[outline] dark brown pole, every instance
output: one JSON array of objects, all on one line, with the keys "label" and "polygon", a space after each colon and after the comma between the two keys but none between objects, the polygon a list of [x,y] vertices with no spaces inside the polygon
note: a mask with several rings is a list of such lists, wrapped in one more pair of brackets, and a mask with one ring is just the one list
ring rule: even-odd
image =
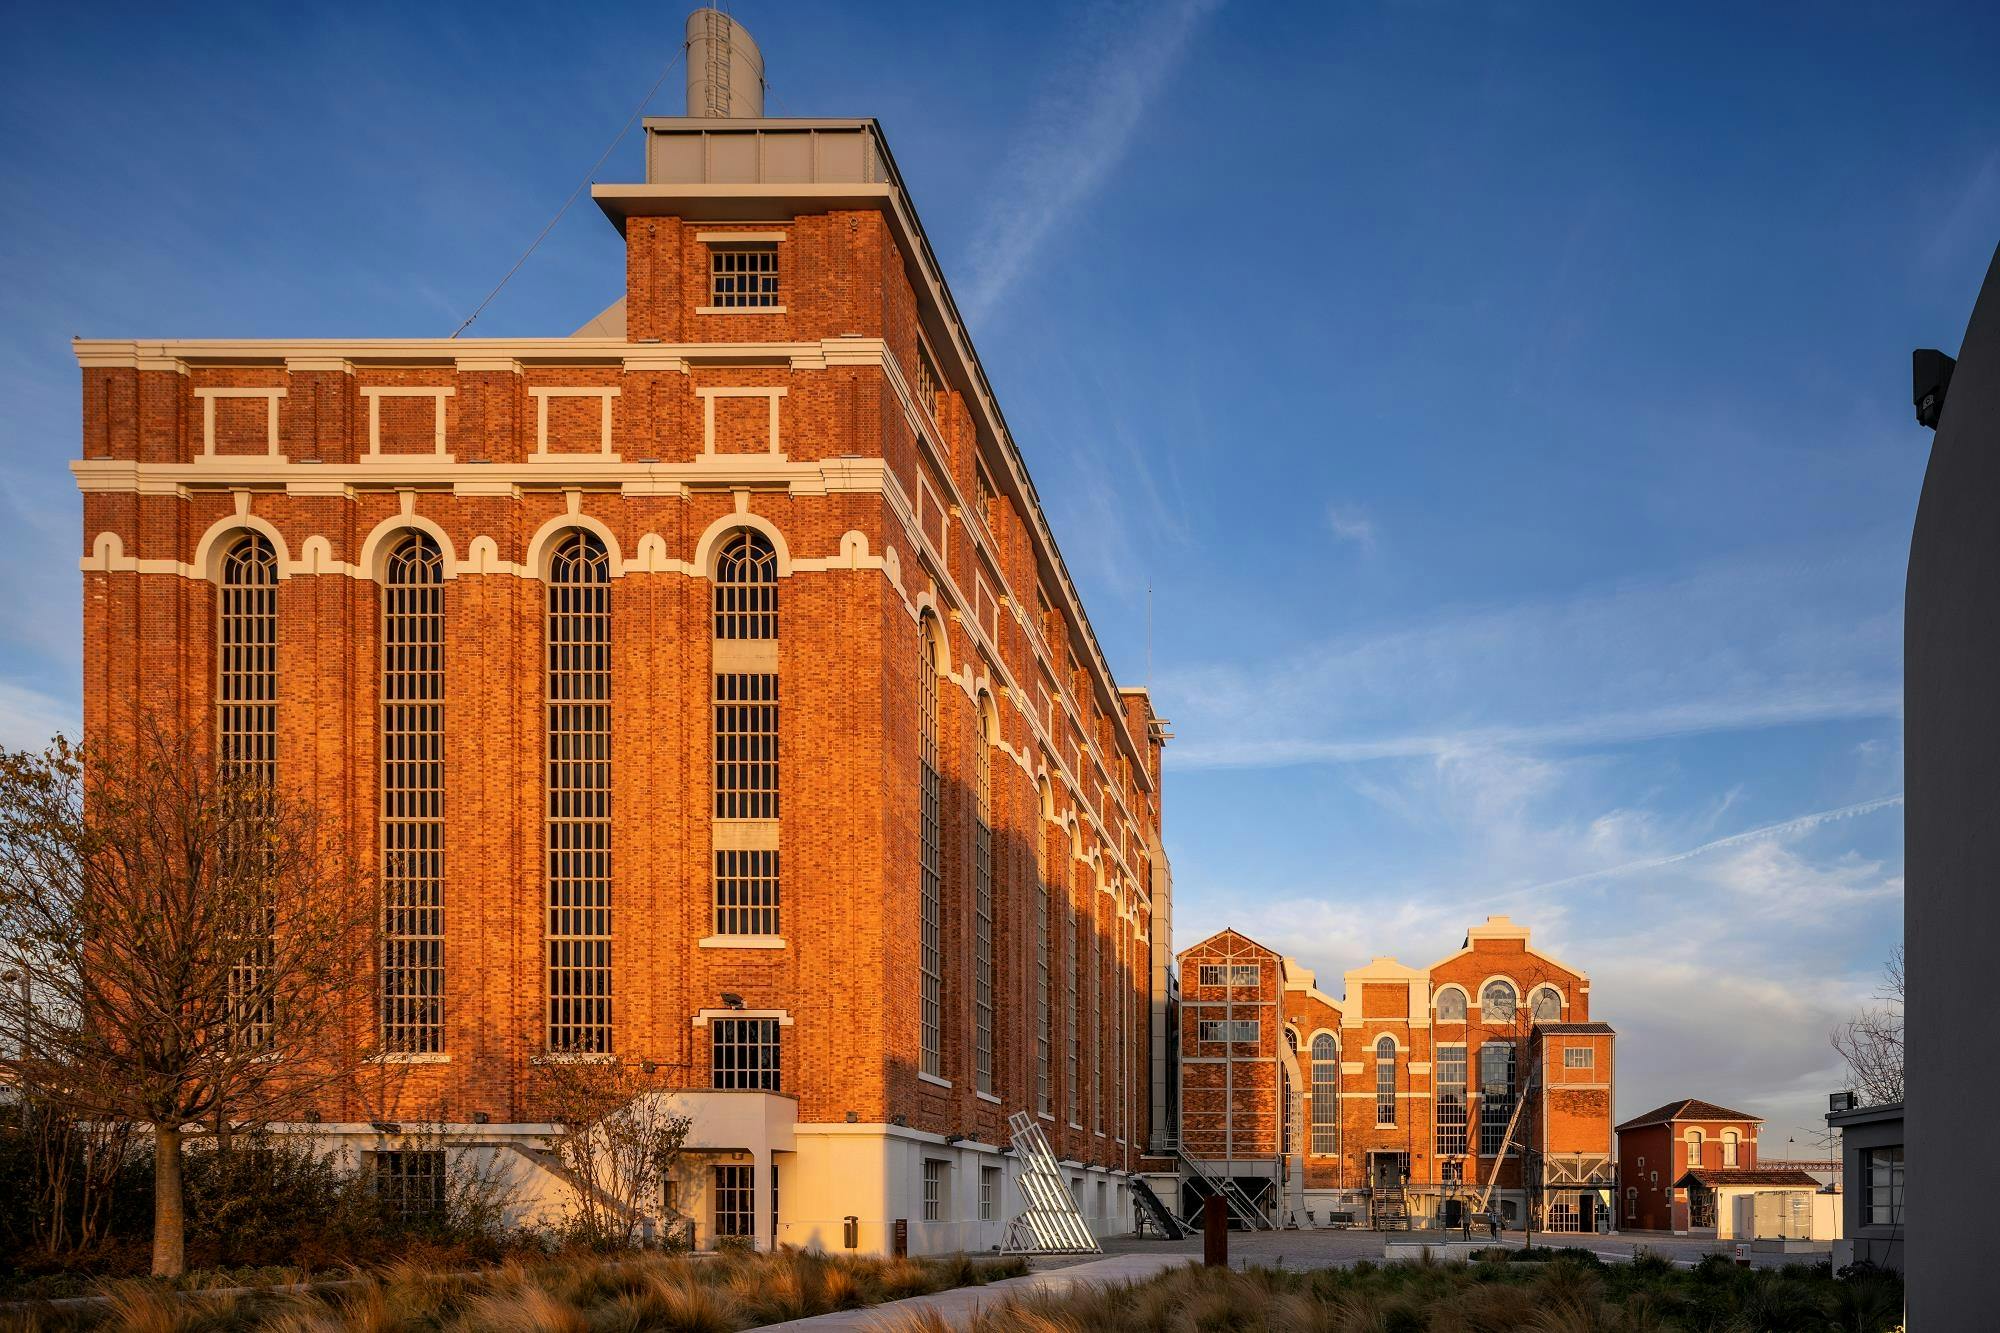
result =
[{"label": "dark brown pole", "polygon": [[1204,1262],[1206,1266],[1228,1267],[1228,1214],[1225,1200],[1218,1195],[1210,1195],[1203,1200]]}]

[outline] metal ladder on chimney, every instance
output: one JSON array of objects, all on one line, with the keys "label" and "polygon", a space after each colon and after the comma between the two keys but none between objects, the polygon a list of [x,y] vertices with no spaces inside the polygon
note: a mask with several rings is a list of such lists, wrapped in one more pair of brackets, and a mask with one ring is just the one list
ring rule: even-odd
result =
[{"label": "metal ladder on chimney", "polygon": [[1022,1164],[1018,1183],[1027,1206],[1009,1222],[1001,1249],[1005,1253],[1067,1254],[1100,1253],[1100,1249],[1083,1216],[1043,1132],[1025,1110],[1009,1116],[1013,1147]]},{"label": "metal ladder on chimney", "polygon": [[[1241,1225],[1250,1230],[1275,1230],[1275,1226],[1232,1180],[1211,1175],[1199,1160],[1190,1155],[1185,1148],[1177,1144],[1174,1151],[1178,1161],[1190,1174],[1199,1192],[1221,1197],[1232,1214]],[[1197,1229],[1198,1209],[1182,1221],[1192,1229]]]},{"label": "metal ladder on chimney", "polygon": [[732,63],[731,20],[712,6],[704,12],[708,41],[706,56],[707,94],[706,116],[718,118],[728,117],[733,109],[730,86],[730,76]]}]

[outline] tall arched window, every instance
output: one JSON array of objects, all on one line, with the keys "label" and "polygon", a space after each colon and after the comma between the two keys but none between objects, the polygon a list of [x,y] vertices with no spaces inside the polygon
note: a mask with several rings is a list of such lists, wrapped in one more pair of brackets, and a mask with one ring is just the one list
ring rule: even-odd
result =
[{"label": "tall arched window", "polygon": [[713,932],[718,936],[781,936],[780,851],[773,822],[780,814],[780,688],[777,648],[779,630],[776,556],[769,539],[760,532],[746,528],[729,535],[718,553],[713,587],[714,639],[713,649]]},{"label": "tall arched window", "polygon": [[[1441,1157],[1458,1157],[1467,1153],[1469,1145],[1467,1046],[1462,1043],[1436,1045],[1433,1066],[1435,1153]],[[1459,995],[1461,1012],[1463,1008],[1463,993],[1452,992]]]},{"label": "tall arched window", "polygon": [[1376,1076],[1377,1126],[1394,1126],[1397,1122],[1397,1079],[1395,1063],[1396,1049],[1394,1040],[1385,1034],[1376,1042]]},{"label": "tall arched window", "polygon": [[1036,1100],[1038,1113],[1051,1114],[1050,1066],[1052,1041],[1051,1026],[1051,932],[1053,927],[1048,869],[1050,829],[1048,819],[1050,812],[1050,790],[1045,777],[1039,785],[1037,811],[1032,823],[1035,830],[1036,874],[1035,966]]},{"label": "tall arched window", "polygon": [[[277,632],[278,563],[271,543],[260,534],[249,533],[236,540],[222,558],[217,605],[217,736],[220,765],[233,791],[255,806],[274,785],[276,776]],[[230,972],[230,1008],[238,1039],[249,1046],[263,1045],[270,1037],[273,997],[269,992],[275,911],[275,903],[247,927],[244,953]]]},{"label": "tall arched window", "polygon": [[716,560],[714,610],[715,619],[714,638],[722,640],[753,640],[777,638],[777,558],[769,538],[759,531],[747,528],[736,531],[722,545]]},{"label": "tall arched window", "polygon": [[1535,1021],[1553,1023],[1561,1020],[1561,996],[1554,988],[1545,986],[1536,990],[1532,996],[1531,1011]]},{"label": "tall arched window", "polygon": [[553,1052],[604,1053],[612,1050],[611,783],[610,567],[605,547],[592,533],[577,531],[563,537],[551,557],[546,586],[546,690],[548,910],[548,1047]]},{"label": "tall arched window", "polygon": [[1482,1019],[1486,1024],[1511,1022],[1515,1015],[1517,1003],[1517,993],[1511,984],[1503,980],[1496,980],[1487,984],[1482,993]]},{"label": "tall arched window", "polygon": [[380,696],[381,722],[381,834],[383,918],[380,1003],[383,1047],[394,1053],[435,1053],[443,1050],[443,710],[444,660],[443,562],[436,543],[424,534],[404,538],[389,556],[383,578]]},{"label": "tall arched window", "polygon": [[1063,951],[1063,963],[1065,975],[1067,1052],[1066,1057],[1066,1113],[1069,1124],[1081,1128],[1081,996],[1079,973],[1082,944],[1081,935],[1083,919],[1077,898],[1086,891],[1080,871],[1081,842],[1072,828],[1070,841],[1069,886],[1065,896],[1068,927]]},{"label": "tall arched window", "polygon": [[993,1092],[994,1042],[993,899],[992,793],[991,749],[996,737],[982,697],[975,722],[975,792],[973,908],[975,1083],[978,1092]]},{"label": "tall arched window", "polygon": [[1439,992],[1436,1001],[1436,1017],[1439,1022],[1464,1022],[1467,1015],[1467,1003],[1465,993],[1453,986]]},{"label": "tall arched window", "polygon": [[1703,1165],[1703,1151],[1704,1137],[1701,1131],[1690,1129],[1686,1135],[1686,1169],[1691,1170],[1700,1169]]},{"label": "tall arched window", "polygon": [[1339,1096],[1339,1067],[1335,1041],[1330,1034],[1321,1033],[1312,1040],[1311,1051],[1312,1066],[1311,1075],[1312,1098],[1310,1151],[1315,1155],[1333,1155],[1338,1152]]},{"label": "tall arched window", "polygon": [[1739,1164],[1738,1156],[1739,1152],[1740,1136],[1736,1130],[1723,1131],[1721,1138],[1722,1146],[1722,1166],[1726,1168],[1736,1168]]},{"label": "tall arched window", "polygon": [[1088,970],[1090,989],[1090,1015],[1092,1038],[1090,1049],[1092,1094],[1092,1130],[1101,1134],[1105,1127],[1106,1067],[1104,1056],[1108,1028],[1104,1006],[1104,933],[1099,923],[1103,909],[1104,869],[1100,859],[1087,913],[1088,937]]},{"label": "tall arched window", "polygon": [[919,929],[920,993],[920,1071],[933,1076],[942,1076],[942,927],[941,788],[938,739],[939,715],[938,679],[941,656],[935,622],[926,617],[921,630],[916,685],[918,703],[920,900]]}]

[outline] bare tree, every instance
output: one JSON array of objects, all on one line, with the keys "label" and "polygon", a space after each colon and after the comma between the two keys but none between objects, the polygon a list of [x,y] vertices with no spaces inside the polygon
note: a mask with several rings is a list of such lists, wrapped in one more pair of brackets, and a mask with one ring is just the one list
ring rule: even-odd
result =
[{"label": "bare tree", "polygon": [[1862,1008],[1857,1015],[1831,1033],[1831,1043],[1849,1067],[1856,1090],[1865,1104],[1878,1105],[1902,1102],[1904,1094],[1904,948],[1899,944],[1887,964],[1873,1003]]},{"label": "bare tree", "polygon": [[578,1239],[597,1247],[626,1248],[641,1240],[645,1219],[664,1212],[664,1185],[672,1173],[692,1122],[672,1109],[668,1080],[653,1067],[619,1062],[549,1057],[535,1067],[537,1092],[547,1118],[559,1128],[547,1145],[557,1169],[572,1185],[571,1229]]},{"label": "bare tree", "polygon": [[0,1005],[7,1058],[0,1062],[24,1091],[78,1117],[150,1124],[155,1148],[154,1273],[173,1276],[185,1268],[182,1137],[194,1125],[266,1120],[302,1108],[315,1092],[352,1075],[368,1016],[377,909],[335,833],[304,797],[277,788],[246,765],[221,765],[204,737],[156,718],[142,717],[130,743],[95,742],[83,750],[59,738],[43,753],[0,751],[0,961],[26,979],[22,998]]}]

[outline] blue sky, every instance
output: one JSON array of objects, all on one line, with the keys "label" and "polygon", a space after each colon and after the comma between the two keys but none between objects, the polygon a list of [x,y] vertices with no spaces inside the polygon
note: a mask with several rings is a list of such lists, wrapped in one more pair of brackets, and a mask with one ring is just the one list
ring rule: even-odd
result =
[{"label": "blue sky", "polygon": [[[1059,8],[739,4],[766,53],[773,114],[873,115],[883,120],[1117,670],[1152,685],[1176,728],[1166,804],[1182,945],[1229,922],[1298,955],[1327,985],[1376,953],[1430,962],[1487,912],[1508,912],[1593,977],[1596,1013],[1621,1029],[1621,1113],[1695,1094],[1766,1114],[1766,1153],[1813,1124],[1838,1074],[1825,1040],[1902,934],[1900,597],[1907,536],[1929,442],[1907,406],[1909,349],[1955,345],[2000,228],[2000,18],[1976,5],[1926,16],[1818,5],[1695,8],[1166,4]],[[584,174],[679,43],[671,7],[347,6],[331,9],[12,6],[7,24],[22,60],[0,88],[0,558],[18,613],[0,619],[0,743],[30,743],[77,715],[79,506],[64,464],[80,447],[72,336],[444,336],[475,306]],[[567,333],[619,294],[620,241],[584,199],[473,327],[482,335]],[[626,140],[599,178],[637,178],[637,139]],[[679,112],[678,70],[651,109]]]}]

